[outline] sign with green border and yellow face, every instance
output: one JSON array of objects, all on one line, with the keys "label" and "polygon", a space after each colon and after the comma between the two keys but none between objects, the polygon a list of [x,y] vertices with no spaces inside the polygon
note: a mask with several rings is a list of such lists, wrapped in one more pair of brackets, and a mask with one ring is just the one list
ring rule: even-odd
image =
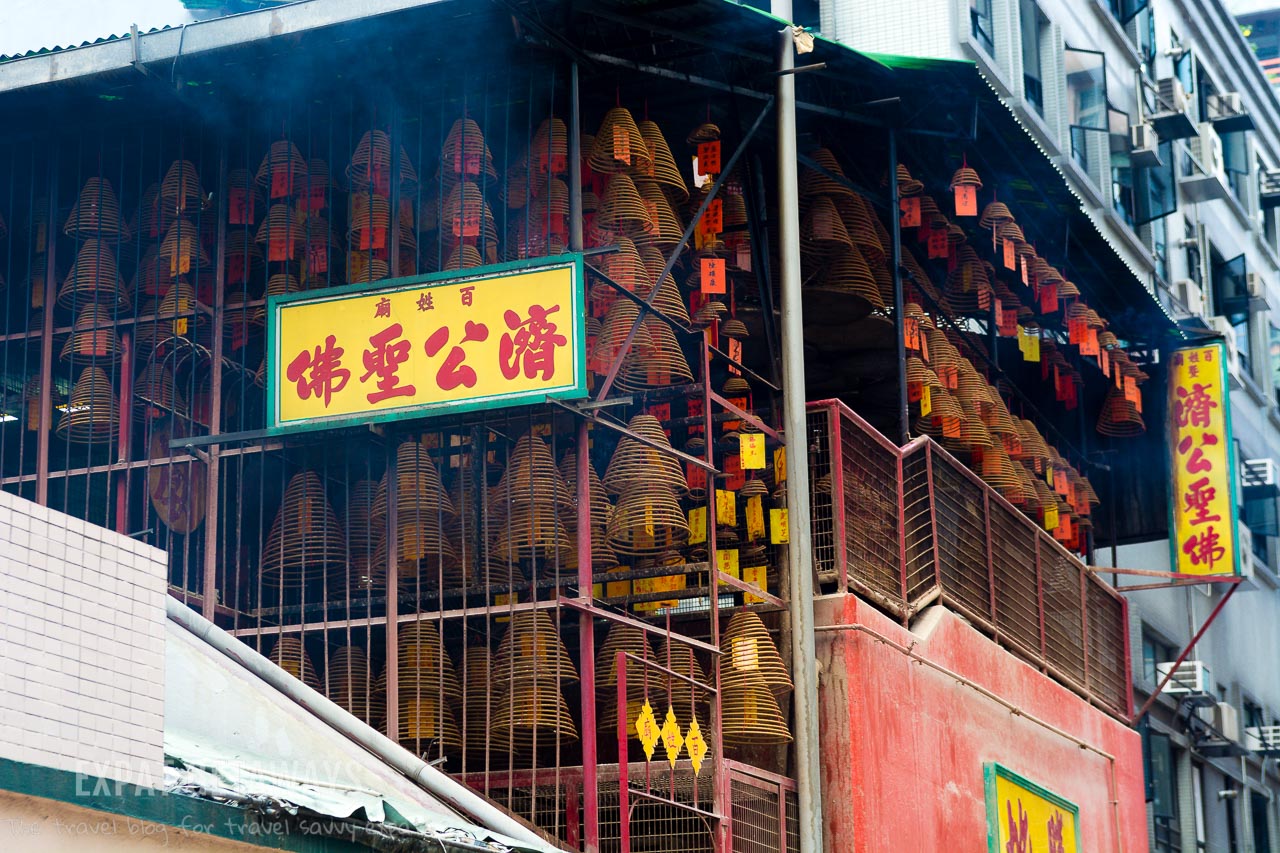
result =
[{"label": "sign with green border and yellow face", "polygon": [[270,429],[277,431],[322,428],[544,402],[549,398],[579,398],[587,396],[582,256],[566,255],[553,258],[269,297],[266,364]]},{"label": "sign with green border and yellow face", "polygon": [[984,768],[985,791],[988,825],[988,853],[1080,853],[1079,838],[1079,811],[1074,804],[996,763],[987,763]]}]

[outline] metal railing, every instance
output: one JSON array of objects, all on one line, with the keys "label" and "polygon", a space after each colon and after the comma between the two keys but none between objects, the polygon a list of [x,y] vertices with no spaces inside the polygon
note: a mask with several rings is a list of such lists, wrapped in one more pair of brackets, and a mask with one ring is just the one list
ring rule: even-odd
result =
[{"label": "metal railing", "polygon": [[965,616],[995,640],[1098,707],[1124,719],[1132,713],[1126,601],[1075,556],[932,439],[919,437],[899,449],[840,401],[826,399],[808,405],[808,438],[811,475],[814,557],[820,580],[842,592],[854,592],[905,622],[930,604],[942,603]]}]

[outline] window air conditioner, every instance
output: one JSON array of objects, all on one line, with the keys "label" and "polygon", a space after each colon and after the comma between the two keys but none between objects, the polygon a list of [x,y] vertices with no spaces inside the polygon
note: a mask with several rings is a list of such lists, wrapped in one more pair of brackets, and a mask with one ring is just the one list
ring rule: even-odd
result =
[{"label": "window air conditioner", "polygon": [[1152,125],[1145,123],[1130,125],[1130,138],[1131,142],[1130,159],[1133,166],[1138,167],[1148,167],[1161,165],[1158,150],[1160,142],[1158,135]]},{"label": "window air conditioner", "polygon": [[1158,96],[1161,106],[1172,112],[1179,113],[1186,113],[1188,106],[1188,98],[1181,80],[1176,77],[1167,77],[1158,80]]},{"label": "window air conditioner", "polygon": [[1180,279],[1174,282],[1173,293],[1175,299],[1185,307],[1187,313],[1191,316],[1200,316],[1204,314],[1205,310],[1203,291],[1197,283],[1190,279]]},{"label": "window air conditioner", "polygon": [[1235,742],[1240,741],[1240,732],[1238,718],[1238,713],[1234,705],[1226,702],[1218,702],[1213,705],[1197,709],[1200,718],[1222,734],[1225,740]]},{"label": "window air conditioner", "polygon": [[1262,169],[1259,173],[1259,200],[1262,208],[1271,208],[1280,206],[1280,169]]},{"label": "window air conditioner", "polygon": [[1207,319],[1211,329],[1224,337],[1227,354],[1227,365],[1229,376],[1238,383],[1240,378],[1239,360],[1235,329],[1225,317],[1214,316]]},{"label": "window air conditioner", "polygon": [[1276,487],[1280,480],[1277,471],[1277,464],[1274,459],[1267,457],[1244,460],[1242,465],[1243,481],[1242,485],[1247,488],[1252,487]]},{"label": "window air conditioner", "polygon": [[1257,752],[1273,753],[1280,752],[1280,724],[1270,726],[1254,726],[1245,728],[1245,745],[1251,750]]},{"label": "window air conditioner", "polygon": [[1209,95],[1206,100],[1207,111],[1210,119],[1219,119],[1238,115],[1244,112],[1240,94],[1236,92],[1225,92],[1225,93]]},{"label": "window air conditioner", "polygon": [[1225,181],[1225,174],[1222,141],[1211,122],[1201,122],[1197,127],[1197,135],[1189,140],[1190,154],[1198,162],[1203,173]]},{"label": "window air conditioner", "polygon": [[1157,685],[1172,669],[1173,675],[1164,689],[1165,693],[1174,695],[1207,693],[1211,681],[1209,669],[1201,661],[1185,660],[1175,668],[1173,662],[1158,663],[1156,667],[1157,677]]}]

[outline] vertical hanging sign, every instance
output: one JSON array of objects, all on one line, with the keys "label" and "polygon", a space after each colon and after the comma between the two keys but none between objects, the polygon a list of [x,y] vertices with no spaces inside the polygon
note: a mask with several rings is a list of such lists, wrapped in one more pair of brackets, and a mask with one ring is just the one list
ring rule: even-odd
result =
[{"label": "vertical hanging sign", "polygon": [[1171,456],[1170,496],[1172,565],[1175,572],[1200,575],[1238,575],[1240,566],[1236,501],[1236,473],[1229,404],[1225,345],[1220,342],[1178,349],[1171,355],[1169,384],[1169,444]]}]

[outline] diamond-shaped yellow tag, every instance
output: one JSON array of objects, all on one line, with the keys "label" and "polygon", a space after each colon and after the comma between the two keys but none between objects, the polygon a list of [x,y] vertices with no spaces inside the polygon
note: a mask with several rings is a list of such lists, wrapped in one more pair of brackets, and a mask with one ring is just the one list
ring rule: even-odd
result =
[{"label": "diamond-shaped yellow tag", "polygon": [[661,732],[662,740],[670,765],[674,768],[684,742],[673,707],[669,706]]},{"label": "diamond-shaped yellow tag", "polygon": [[696,716],[692,721],[685,736],[685,743],[695,775],[700,773],[700,768],[708,750],[708,746],[703,738]]},{"label": "diamond-shaped yellow tag", "polygon": [[652,708],[647,698],[635,723],[637,735],[643,746],[646,756],[646,760],[651,760],[657,743],[660,737],[659,728]]}]

